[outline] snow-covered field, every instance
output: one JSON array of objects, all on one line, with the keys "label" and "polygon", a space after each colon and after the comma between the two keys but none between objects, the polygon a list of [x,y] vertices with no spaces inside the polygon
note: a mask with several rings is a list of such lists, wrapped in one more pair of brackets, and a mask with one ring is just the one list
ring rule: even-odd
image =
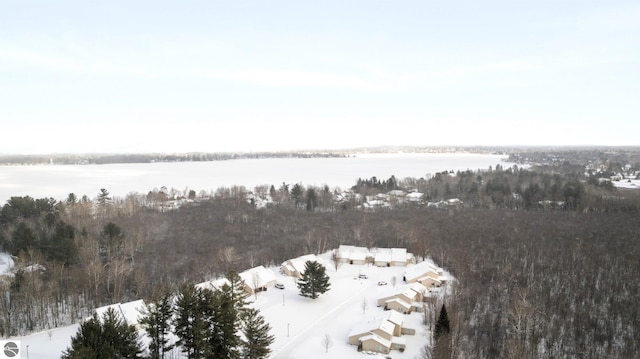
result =
[{"label": "snow-covered field", "polygon": [[[342,264],[337,271],[329,260],[329,254],[320,256],[327,268],[327,273],[330,277],[331,290],[314,300],[299,296],[294,278],[280,274],[279,268],[270,268],[277,276],[280,282],[285,284],[285,289],[270,288],[265,292],[259,293],[257,299],[253,296],[249,298],[265,318],[270,323],[275,340],[272,346],[272,359],[357,358],[376,358],[376,356],[357,352],[357,348],[347,343],[348,334],[354,326],[364,323],[372,323],[389,316],[388,312],[377,306],[377,299],[402,292],[408,285],[401,280],[406,267],[381,268],[370,265],[356,265]],[[70,344],[70,339],[77,331],[79,325],[74,325],[13,339],[21,341],[22,352],[25,358],[28,345],[29,359],[57,358]],[[421,312],[403,316],[405,320],[404,327],[416,329],[416,335],[405,335],[407,349],[402,353],[394,349],[387,355],[393,358],[415,358],[427,340]],[[326,353],[323,339],[326,335],[330,336],[332,344]],[[369,279],[358,279],[358,274],[366,274]],[[388,285],[378,286],[378,281],[386,281]],[[396,287],[392,285],[392,277],[396,277]]]},{"label": "snow-covered field", "polygon": [[640,180],[638,179],[622,179],[624,180],[617,181],[613,181],[614,186],[618,188],[635,189],[640,189]]}]

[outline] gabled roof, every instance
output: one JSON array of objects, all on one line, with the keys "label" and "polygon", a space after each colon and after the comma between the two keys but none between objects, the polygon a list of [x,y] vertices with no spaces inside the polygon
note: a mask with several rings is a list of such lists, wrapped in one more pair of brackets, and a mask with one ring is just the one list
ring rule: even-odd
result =
[{"label": "gabled roof", "polygon": [[376,262],[400,262],[407,263],[408,256],[406,248],[379,248],[372,250]]},{"label": "gabled roof", "polygon": [[360,323],[358,324],[352,328],[348,335],[348,337],[369,335],[371,331],[372,330],[376,328],[375,324],[369,323]]},{"label": "gabled roof", "polygon": [[395,327],[393,323],[387,320],[383,320],[378,327],[378,329],[379,329],[385,333],[386,333],[391,336],[393,336],[393,334]]},{"label": "gabled roof", "polygon": [[388,321],[396,325],[401,327],[404,322],[404,315],[401,313],[397,311],[390,311],[390,314],[386,321]]},{"label": "gabled roof", "polygon": [[252,289],[263,287],[267,285],[272,282],[275,282],[277,278],[273,272],[269,270],[262,266],[258,266],[238,274],[244,281],[246,285]]},{"label": "gabled roof", "polygon": [[383,346],[387,348],[391,348],[391,341],[383,338],[375,334],[373,334],[360,338],[361,342],[369,340],[373,340],[377,342]]},{"label": "gabled roof", "polygon": [[408,257],[407,256],[407,252],[406,248],[392,248],[391,251],[391,261],[396,262],[406,262]]},{"label": "gabled roof", "polygon": [[221,278],[211,281],[206,281],[195,285],[196,288],[203,289],[214,290],[219,289],[224,285],[230,285],[230,283],[227,278]]},{"label": "gabled roof", "polygon": [[406,309],[409,310],[411,309],[411,304],[410,304],[403,300],[397,297],[394,297],[386,301],[386,303],[397,303],[399,304]]},{"label": "gabled roof", "polygon": [[102,320],[103,314],[110,308],[114,310],[116,314],[128,324],[131,325],[135,325],[139,324],[138,318],[140,314],[139,310],[145,309],[145,304],[143,300],[137,300],[132,302],[122,303],[118,303],[107,306],[100,307],[95,309],[97,315],[99,320]]},{"label": "gabled roof", "polygon": [[415,300],[418,295],[419,294],[410,288],[406,288],[402,293],[402,295],[412,301],[416,301]]},{"label": "gabled roof", "polygon": [[312,254],[308,254],[310,255],[305,255],[292,259],[291,259],[286,262],[287,265],[292,267],[293,269],[299,273],[303,273],[305,270],[306,262],[309,261],[317,261],[319,262],[317,257]]},{"label": "gabled roof", "polygon": [[392,260],[392,250],[387,248],[379,248],[375,254],[375,262],[391,262]]},{"label": "gabled roof", "polygon": [[365,261],[369,250],[365,247],[357,247],[349,245],[340,245],[338,249],[338,258],[346,259],[351,260],[360,260]]},{"label": "gabled roof", "polygon": [[414,284],[413,282],[409,288],[417,293],[423,294],[427,289],[427,287],[418,282],[415,282]]},{"label": "gabled roof", "polygon": [[425,276],[428,272],[432,272],[437,274],[443,271],[434,264],[434,263],[429,260],[428,261],[424,261],[416,264],[407,268],[404,275],[407,282],[409,282],[418,278]]}]

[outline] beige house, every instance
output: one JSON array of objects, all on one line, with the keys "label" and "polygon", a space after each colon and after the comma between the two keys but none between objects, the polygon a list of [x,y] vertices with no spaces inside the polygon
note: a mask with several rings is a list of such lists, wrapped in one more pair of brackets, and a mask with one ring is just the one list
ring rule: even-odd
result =
[{"label": "beige house", "polygon": [[337,259],[340,263],[346,263],[351,264],[362,265],[366,264],[369,252],[366,247],[359,247],[348,245],[340,245],[336,253]]},{"label": "beige house", "polygon": [[365,247],[360,247],[349,245],[340,245],[336,251],[336,255],[339,262],[342,263],[361,265],[372,263],[377,266],[381,267],[402,266],[407,266],[408,264],[413,262],[413,255],[407,252],[406,248],[375,248],[369,249]]},{"label": "beige house", "polygon": [[317,257],[312,254],[305,255],[292,259],[288,260],[282,264],[280,270],[283,274],[294,277],[302,278],[302,274],[305,270],[306,262],[309,261],[317,261],[319,262]]},{"label": "beige house", "polygon": [[425,286],[420,283],[416,282],[407,287],[403,292],[394,295],[381,298],[378,299],[377,303],[379,307],[383,307],[387,310],[396,311],[405,314],[409,314],[414,311],[418,312],[422,311],[422,303],[424,299],[424,295],[427,290]]},{"label": "beige house", "polygon": [[375,250],[372,250],[373,254],[373,260],[375,265],[381,267],[401,266],[405,266],[411,262],[412,256],[407,252],[406,248],[379,248]]},{"label": "beige house", "polygon": [[413,307],[410,303],[403,300],[397,297],[392,297],[392,298],[386,301],[384,305],[385,310],[391,310],[399,312],[405,314],[409,314],[413,311]]},{"label": "beige house", "polygon": [[414,283],[418,282],[426,286],[426,287],[439,286],[441,285],[441,277],[443,273],[442,269],[438,267],[430,261],[424,261],[412,266],[408,267],[404,275],[404,280],[408,283]]},{"label": "beige house", "polygon": [[440,276],[435,274],[431,272],[429,272],[424,276],[417,279],[416,281],[426,287],[439,287],[442,285],[442,281]]},{"label": "beige house", "polygon": [[369,323],[365,323],[355,327],[351,331],[348,336],[348,340],[349,344],[358,346],[358,351],[385,353],[389,353],[390,350],[404,350],[406,347],[406,340],[400,335],[405,334],[415,334],[415,330],[410,328],[402,328],[404,319],[402,314],[395,312],[390,312],[389,317],[374,324]]},{"label": "beige house", "polygon": [[390,353],[392,343],[391,341],[380,337],[374,334],[369,335],[361,338],[358,347],[358,351],[370,352],[374,352],[386,354]]},{"label": "beige house", "polygon": [[262,291],[266,291],[270,287],[274,286],[277,279],[274,273],[262,266],[258,266],[240,273],[239,274],[240,278],[244,281],[244,285],[245,291],[249,294],[255,294]]},{"label": "beige house", "polygon": [[393,325],[393,336],[400,336],[403,334],[402,329],[404,322],[404,315],[396,311],[391,311],[389,316],[386,320]]},{"label": "beige house", "polygon": [[426,293],[427,293],[428,289],[426,286],[421,283],[417,282],[412,284],[409,288],[415,292],[418,293],[418,297],[416,301],[421,302],[423,301]]}]

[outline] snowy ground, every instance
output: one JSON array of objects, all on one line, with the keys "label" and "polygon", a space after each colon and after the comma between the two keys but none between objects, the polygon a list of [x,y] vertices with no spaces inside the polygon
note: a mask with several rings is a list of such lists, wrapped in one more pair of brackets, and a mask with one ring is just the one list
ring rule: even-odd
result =
[{"label": "snowy ground", "polygon": [[[272,345],[272,359],[357,358],[375,358],[379,357],[357,352],[356,347],[347,343],[348,334],[354,326],[388,317],[389,312],[377,307],[377,299],[399,293],[408,285],[401,281],[406,268],[402,267],[380,268],[369,265],[354,265],[342,264],[336,272],[327,255],[321,256],[327,267],[327,273],[330,277],[331,290],[315,300],[299,296],[294,279],[280,274],[278,268],[271,268],[286,288],[282,290],[273,288],[258,294],[257,300],[252,296],[253,304],[271,325],[275,341]],[[62,328],[13,339],[20,340],[24,359],[28,348],[30,359],[57,358],[70,344],[70,338],[77,332],[78,324]],[[388,357],[414,359],[426,341],[426,334],[421,313],[413,313],[405,316],[405,326],[416,329],[416,335],[405,335],[407,348],[403,353],[393,349]],[[326,353],[322,342],[326,335],[330,336],[332,344]],[[356,279],[360,273],[368,275],[368,279]],[[377,286],[378,281],[385,281],[389,285]],[[397,286],[392,286],[392,277],[396,277]],[[363,300],[368,304],[363,311]]]},{"label": "snowy ground", "polygon": [[14,266],[14,262],[11,256],[7,253],[2,252],[1,254],[0,252],[0,274],[4,274],[9,273],[12,267]]},{"label": "snowy ground", "polygon": [[617,181],[613,181],[614,186],[618,188],[635,189],[640,189],[640,180],[638,179],[622,179],[624,180]]}]

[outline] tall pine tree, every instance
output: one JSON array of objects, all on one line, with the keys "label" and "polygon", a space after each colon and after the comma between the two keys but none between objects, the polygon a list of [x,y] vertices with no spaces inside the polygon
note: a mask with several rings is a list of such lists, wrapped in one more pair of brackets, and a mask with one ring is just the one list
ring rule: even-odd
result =
[{"label": "tall pine tree", "polygon": [[164,359],[167,352],[171,351],[174,346],[170,341],[171,320],[173,315],[172,298],[171,292],[163,288],[141,312],[140,323],[145,326],[145,329],[150,340],[148,347],[149,351],[149,358],[154,359]]},{"label": "tall pine tree", "polygon": [[175,305],[175,316],[174,320],[175,332],[179,339],[177,345],[181,346],[183,351],[189,359],[195,359],[204,358],[208,350],[209,324],[211,315],[212,305],[206,305],[210,299],[206,292],[211,292],[196,288],[192,285],[183,285],[179,291]]},{"label": "tall pine tree", "polygon": [[300,292],[299,294],[304,297],[315,299],[321,294],[327,292],[330,288],[329,278],[326,272],[325,267],[316,261],[307,261],[305,264],[305,269],[302,274],[302,278],[297,282],[297,286]]},{"label": "tall pine tree", "polygon": [[211,352],[215,358],[224,358],[235,359],[240,357],[239,351],[240,337],[237,335],[240,327],[240,313],[244,311],[243,305],[239,304],[236,300],[236,293],[230,285],[225,284],[220,289],[213,292],[212,300],[214,309],[210,324],[210,334],[209,341]]},{"label": "tall pine tree", "polygon": [[445,305],[443,304],[440,312],[439,317],[435,325],[434,334],[434,338],[437,340],[440,336],[444,334],[448,334],[450,331],[450,325]]},{"label": "tall pine tree", "polygon": [[66,350],[61,357],[64,359],[99,359],[122,358],[141,358],[142,347],[137,331],[133,325],[128,325],[125,320],[118,315],[113,309],[109,308],[103,315],[101,319],[95,314],[92,318],[81,325],[76,335],[71,339],[71,347]]},{"label": "tall pine tree", "polygon": [[259,313],[258,309],[249,308],[242,314],[242,328],[243,338],[241,342],[242,352],[242,359],[264,359],[270,354],[271,350],[269,347],[274,341],[274,337],[269,334],[270,326]]}]

